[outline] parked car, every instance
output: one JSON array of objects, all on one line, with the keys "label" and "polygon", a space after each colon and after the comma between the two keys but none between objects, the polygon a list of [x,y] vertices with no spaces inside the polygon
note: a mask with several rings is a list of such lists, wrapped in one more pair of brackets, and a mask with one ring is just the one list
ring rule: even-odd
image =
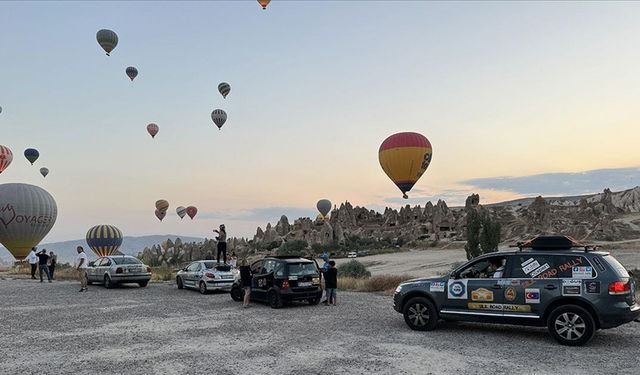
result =
[{"label": "parked car", "polygon": [[562,236],[540,236],[528,242],[519,244],[520,251],[492,253],[478,257],[457,268],[447,277],[411,280],[398,285],[394,297],[394,309],[403,314],[406,324],[413,330],[431,330],[435,328],[439,320],[455,320],[542,326],[546,326],[555,340],[564,345],[583,345],[593,338],[596,330],[616,327],[632,321],[640,316],[640,307],[636,300],[636,283],[626,270],[611,254],[581,245],[571,238]]},{"label": "parked car", "polygon": [[[275,257],[266,257],[252,264],[251,269],[253,274],[251,300],[266,302],[273,308],[281,308],[283,304],[298,301],[305,301],[312,305],[317,305],[322,297],[321,278],[320,270],[315,260],[294,256],[277,256]],[[232,286],[231,297],[236,301],[243,301],[244,291],[241,287],[239,279]]]},{"label": "parked car", "polygon": [[235,279],[238,275],[237,270],[228,264],[218,263],[212,260],[193,261],[186,267],[178,272],[176,277],[176,281],[178,289],[189,288],[194,289],[198,289],[200,293],[205,294],[211,291],[230,291]]},{"label": "parked car", "polygon": [[119,284],[130,283],[137,283],[141,287],[146,287],[151,277],[151,267],[144,264],[136,257],[125,255],[111,256],[101,257],[94,261],[88,263],[88,267],[86,272],[88,284],[97,283],[103,283],[106,288],[111,288]]},{"label": "parked car", "polygon": [[357,252],[350,252],[347,254],[347,258],[357,258],[358,254]]}]

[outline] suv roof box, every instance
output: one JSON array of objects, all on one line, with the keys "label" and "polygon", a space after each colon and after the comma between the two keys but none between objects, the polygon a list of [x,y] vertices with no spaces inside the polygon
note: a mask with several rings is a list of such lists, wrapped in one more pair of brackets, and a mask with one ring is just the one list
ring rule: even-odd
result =
[{"label": "suv roof box", "polygon": [[585,245],[570,236],[560,235],[550,235],[546,236],[537,236],[530,240],[523,242],[518,242],[515,246],[521,250],[525,248],[535,250],[569,250],[573,248],[584,248],[586,250],[590,248],[596,249],[594,248],[596,247]]}]

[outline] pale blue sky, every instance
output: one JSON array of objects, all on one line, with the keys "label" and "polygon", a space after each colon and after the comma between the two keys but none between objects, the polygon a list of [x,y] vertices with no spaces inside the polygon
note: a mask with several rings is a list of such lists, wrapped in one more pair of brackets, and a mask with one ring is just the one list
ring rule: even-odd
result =
[{"label": "pale blue sky", "polygon": [[[274,207],[312,213],[318,198],[376,206],[399,202],[400,193],[382,172],[377,159],[378,146],[390,133],[415,130],[429,137],[434,147],[433,163],[416,187],[411,203],[455,192],[461,199],[468,192],[479,191],[486,202],[510,198],[526,193],[483,184],[477,188],[467,183],[473,179],[639,166],[640,155],[638,121],[640,117],[640,3],[586,3],[334,1],[273,1],[266,12],[254,1],[172,3],[168,2],[1,2],[0,9],[0,142],[16,153],[13,165],[0,176],[0,182],[24,182],[42,185],[56,197],[60,214],[56,225],[46,241],[80,238],[92,224],[112,223],[128,235],[172,233],[207,237],[212,227],[224,220],[233,235],[248,235],[275,215]],[[120,42],[110,58],[96,44],[95,32],[104,27],[118,32]],[[196,221],[178,221],[174,207],[191,204],[201,209]],[[153,214],[155,200],[162,198],[172,203],[168,217],[160,224]],[[225,109],[230,119],[219,132],[208,117],[214,108]],[[32,169],[21,155],[26,147],[39,148],[42,156]],[[225,101],[216,91],[219,81],[229,81],[233,91]],[[149,121],[160,125],[160,133],[153,141],[144,130]],[[124,69],[133,64],[141,73],[132,84],[125,75]],[[37,171],[43,165],[52,172],[44,181]]]}]

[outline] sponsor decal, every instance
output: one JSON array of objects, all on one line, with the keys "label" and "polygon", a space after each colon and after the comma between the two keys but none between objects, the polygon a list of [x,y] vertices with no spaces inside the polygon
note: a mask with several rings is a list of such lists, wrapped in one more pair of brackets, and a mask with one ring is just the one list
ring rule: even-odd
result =
[{"label": "sponsor decal", "polygon": [[536,288],[526,288],[525,291],[525,303],[530,304],[528,303],[536,304],[540,303],[540,290]]},{"label": "sponsor decal", "polygon": [[516,286],[520,285],[520,280],[516,279],[498,279],[497,282],[498,285],[507,286],[511,285],[512,286]]},{"label": "sponsor decal", "polygon": [[529,259],[522,263],[521,264],[521,265],[523,268],[530,263],[534,261],[534,258],[529,258]]},{"label": "sponsor decal", "polygon": [[549,269],[550,267],[548,263],[545,263],[545,264],[534,270],[531,274],[532,277],[535,277],[539,275],[543,272]]},{"label": "sponsor decal", "polygon": [[516,298],[517,294],[515,288],[511,287],[510,287],[506,289],[504,295],[506,300],[509,301],[514,301]]},{"label": "sponsor decal", "polygon": [[483,288],[478,288],[480,289],[476,289],[471,292],[471,297],[472,301],[490,302],[494,301],[493,292],[487,289]]},{"label": "sponsor decal", "polygon": [[448,299],[467,299],[467,280],[449,280],[448,289]]},{"label": "sponsor decal", "polygon": [[592,267],[590,266],[577,266],[572,268],[572,278],[577,279],[593,278],[592,277]]},{"label": "sponsor decal", "polygon": [[581,295],[582,284],[581,280],[564,279],[566,280],[562,280],[562,295]]},{"label": "sponsor decal", "polygon": [[489,303],[469,302],[467,306],[469,309],[476,310],[487,310],[509,312],[531,312],[531,306],[527,305],[503,304],[493,303]]},{"label": "sponsor decal", "polygon": [[525,266],[522,267],[522,269],[525,274],[529,274],[540,267],[540,265],[538,261],[534,261],[530,263],[529,263]]},{"label": "sponsor decal", "polygon": [[586,293],[593,294],[599,294],[600,292],[600,281],[585,281],[584,284],[584,288]]},{"label": "sponsor decal", "polygon": [[444,292],[445,286],[445,282],[443,281],[434,281],[430,282],[430,291],[433,292]]}]

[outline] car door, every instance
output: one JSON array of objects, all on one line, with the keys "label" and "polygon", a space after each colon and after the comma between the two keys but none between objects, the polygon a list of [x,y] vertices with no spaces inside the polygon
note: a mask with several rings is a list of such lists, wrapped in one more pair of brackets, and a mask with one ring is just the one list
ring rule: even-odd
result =
[{"label": "car door", "polygon": [[99,258],[94,261],[88,263],[88,266],[86,271],[87,275],[87,280],[90,281],[97,281],[96,278],[96,274],[99,263],[102,261],[102,258]]},{"label": "car door", "polygon": [[252,264],[251,268],[252,272],[252,285],[251,298],[258,300],[266,300],[266,291],[264,281],[264,264],[265,260],[260,260]]},{"label": "car door", "polygon": [[97,279],[101,281],[104,280],[105,274],[110,274],[110,269],[113,264],[113,262],[110,258],[106,257],[104,258],[103,258],[99,265],[99,266],[96,271],[96,275]]},{"label": "car door", "polygon": [[506,317],[529,318],[537,319],[543,316],[546,306],[561,295],[561,286],[558,277],[558,265],[554,256],[550,254],[521,251],[509,256],[507,268],[505,274],[507,282],[505,293],[505,303],[510,305],[511,310]]},{"label": "car door", "polygon": [[200,263],[198,262],[194,262],[187,267],[186,278],[186,284],[190,287],[196,287],[196,274],[200,267]]}]

